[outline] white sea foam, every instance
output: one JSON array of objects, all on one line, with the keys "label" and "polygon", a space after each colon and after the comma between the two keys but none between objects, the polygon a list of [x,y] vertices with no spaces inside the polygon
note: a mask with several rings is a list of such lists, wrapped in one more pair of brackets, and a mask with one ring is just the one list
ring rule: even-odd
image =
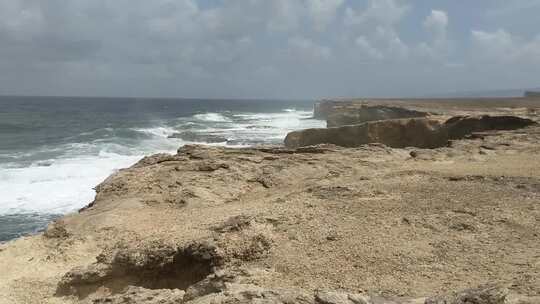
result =
[{"label": "white sea foam", "polygon": [[98,141],[91,143],[72,143],[62,147],[65,152],[63,156],[55,159],[39,160],[28,166],[16,167],[9,163],[0,165],[0,215],[33,213],[56,214],[62,214],[71,212],[81,208],[93,201],[95,194],[93,188],[118,169],[129,167],[135,163],[145,155],[156,153],[171,153],[183,143],[177,140],[170,140],[155,134],[155,139],[140,141],[140,147],[134,148],[115,143],[102,143]]},{"label": "white sea foam", "polygon": [[210,122],[231,122],[231,119],[226,117],[222,114],[218,113],[205,113],[203,114],[197,114],[193,116],[196,119],[201,121]]},{"label": "white sea foam", "polygon": [[[49,148],[64,151],[63,156],[53,159],[39,159],[29,166],[15,166],[7,162],[0,165],[0,215],[22,213],[48,213],[61,214],[73,211],[85,206],[93,200],[95,195],[93,188],[117,169],[129,167],[145,155],[165,152],[172,153],[180,146],[186,143],[180,139],[167,138],[171,135],[182,130],[162,125],[156,127],[132,129],[149,135],[150,139],[146,139],[127,145],[120,138],[117,143],[107,139],[84,143],[76,143]],[[232,140],[227,143],[220,143],[211,145],[226,145],[230,147],[242,147],[256,143],[281,143],[288,132],[293,130],[325,126],[323,121],[310,119],[312,112],[289,109],[276,113],[236,113],[229,118],[219,113],[198,114],[182,120],[179,126],[189,124],[190,120],[200,124],[216,122],[227,123],[222,126],[209,124],[207,128],[198,131],[222,136]]]},{"label": "white sea foam", "polygon": [[151,135],[166,138],[172,135],[176,132],[176,130],[172,128],[163,126],[157,126],[159,127],[143,128],[134,128],[133,130]]},{"label": "white sea foam", "polygon": [[46,213],[59,214],[73,211],[84,206],[93,200],[95,193],[92,188],[98,184],[117,169],[130,166],[142,156],[138,155],[128,156],[110,153],[105,153],[97,156],[83,156],[75,158],[59,159],[49,161],[46,167],[39,163],[23,168],[0,168],[0,215],[22,213]]},{"label": "white sea foam", "polygon": [[[246,125],[243,126],[248,136],[260,135],[267,139],[279,140],[279,141],[283,140],[288,133],[295,130],[311,128],[320,128],[325,126],[324,121],[312,119],[312,112],[308,111],[302,111],[291,109],[285,109],[284,112],[276,113],[244,113],[235,115],[244,121]],[[236,135],[241,135],[241,132]]]}]

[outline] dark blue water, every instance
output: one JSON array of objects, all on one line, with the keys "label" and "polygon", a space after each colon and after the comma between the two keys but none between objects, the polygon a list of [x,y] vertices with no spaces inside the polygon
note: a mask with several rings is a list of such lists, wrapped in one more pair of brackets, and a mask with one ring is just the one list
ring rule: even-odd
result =
[{"label": "dark blue water", "polygon": [[50,219],[75,210],[91,202],[94,196],[93,187],[117,169],[129,166],[145,155],[161,152],[172,152],[185,143],[209,144],[236,147],[263,144],[281,144],[287,132],[303,128],[324,126],[322,121],[311,119],[313,101],[237,100],[94,98],[50,97],[0,97],[0,242],[43,228]]}]

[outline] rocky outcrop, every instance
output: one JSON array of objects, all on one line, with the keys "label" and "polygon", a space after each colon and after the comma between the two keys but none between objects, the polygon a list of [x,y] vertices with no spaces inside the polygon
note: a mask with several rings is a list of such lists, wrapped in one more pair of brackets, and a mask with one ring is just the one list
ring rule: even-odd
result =
[{"label": "rocky outcrop", "polygon": [[410,110],[405,108],[379,105],[363,105],[352,109],[335,112],[327,116],[327,127],[336,127],[348,125],[354,125],[372,121],[386,120],[393,119],[414,118],[427,117],[430,113],[413,110]]},{"label": "rocky outcrop", "polygon": [[534,297],[521,297],[509,294],[506,289],[494,286],[483,287],[476,289],[470,289],[446,295],[435,296],[430,298],[387,297],[368,293],[349,293],[341,291],[326,291],[322,290],[314,292],[298,289],[270,289],[247,283],[241,283],[242,279],[238,278],[237,274],[232,273],[225,275],[213,276],[212,292],[207,292],[193,299],[181,289],[163,289],[153,290],[131,286],[118,294],[94,299],[92,303],[129,304],[147,303],[152,304],[176,304],[180,303],[193,304],[265,303],[272,304],[302,303],[307,304],[536,304],[538,299]]},{"label": "rocky outcrop", "polygon": [[408,118],[419,118],[431,115],[429,111],[423,111],[407,105],[398,100],[367,100],[347,101],[324,100],[316,103],[314,107],[314,118],[327,120],[327,127],[334,127],[358,124],[371,121]]},{"label": "rocky outcrop", "polygon": [[515,128],[530,122],[508,118],[458,117],[443,123],[427,119],[390,120],[385,126],[373,121],[367,132],[374,138],[384,138],[397,144],[435,145],[441,138],[429,137],[435,131],[446,130],[448,138],[481,129],[470,136],[475,140],[453,140],[450,145],[438,149],[404,148],[397,149],[378,144],[346,148],[333,145],[321,145],[298,148],[266,147],[232,149],[221,147],[190,145],[181,147],[174,155],[162,154],[146,157],[130,168],[120,170],[98,185],[94,202],[76,214],[70,214],[51,224],[44,233],[0,245],[0,304],[36,303],[51,304],[211,303],[400,304],[534,304],[540,303],[540,226],[538,222],[540,215],[540,127],[534,126],[516,131],[487,131],[502,122]]},{"label": "rocky outcrop", "polygon": [[423,119],[403,119],[401,120],[391,120],[371,122],[355,125],[336,128],[316,129],[311,129],[293,132],[288,134],[285,140],[285,145],[291,148],[315,145],[324,143],[333,144],[344,147],[356,147],[371,143],[381,143],[394,148],[410,147],[431,148],[439,147],[447,143],[446,138],[440,136],[440,124],[437,120]]},{"label": "rocky outcrop", "polygon": [[462,116],[454,117],[446,121],[442,127],[442,130],[449,139],[460,139],[477,132],[504,130],[514,130],[524,128],[536,124],[533,120],[514,116],[489,116],[485,115],[480,117]]},{"label": "rocky outcrop", "polygon": [[380,143],[395,148],[413,147],[424,148],[435,148],[445,146],[449,140],[461,139],[476,132],[499,130],[514,130],[535,124],[533,120],[511,116],[483,116],[477,117],[461,116],[452,118],[443,123],[436,120],[424,118],[389,120],[378,121],[336,128],[318,129],[311,129],[289,133],[285,140],[285,145],[290,148],[314,145],[325,143],[348,147],[357,147],[361,145],[372,143]]},{"label": "rocky outcrop", "polygon": [[85,298],[94,293],[99,294],[99,289],[107,289],[113,293],[119,293],[131,286],[141,287],[147,289],[174,289],[185,290],[203,280],[211,273],[213,268],[222,262],[213,244],[203,242],[188,245],[184,248],[173,248],[164,243],[155,242],[147,244],[143,243],[144,247],[130,247],[124,244],[98,256],[97,262],[85,267],[76,267],[65,274],[59,282],[56,294],[60,296],[75,295],[81,298]]}]

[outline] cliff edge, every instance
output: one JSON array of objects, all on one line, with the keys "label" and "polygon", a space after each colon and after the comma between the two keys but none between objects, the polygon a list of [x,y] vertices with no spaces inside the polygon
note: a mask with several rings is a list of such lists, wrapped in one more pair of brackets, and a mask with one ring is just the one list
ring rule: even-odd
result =
[{"label": "cliff edge", "polygon": [[454,141],[449,145],[432,149],[410,148],[393,148],[379,144],[366,144],[351,149],[326,144],[299,148],[269,147],[235,149],[203,146],[184,146],[174,155],[162,154],[146,157],[130,168],[119,171],[97,186],[95,201],[83,210],[52,223],[44,233],[19,239],[0,246],[0,303],[295,303],[340,304],[538,304],[540,297],[540,127],[533,125],[522,129],[493,131]]}]

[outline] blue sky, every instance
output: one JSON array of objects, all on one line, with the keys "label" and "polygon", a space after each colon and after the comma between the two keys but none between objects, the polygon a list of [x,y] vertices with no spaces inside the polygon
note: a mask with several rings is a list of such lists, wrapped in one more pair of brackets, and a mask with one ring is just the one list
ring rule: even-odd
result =
[{"label": "blue sky", "polygon": [[310,98],[360,96],[388,97],[405,96],[420,96],[447,92],[540,87],[540,0],[416,0],[160,0],[0,0],[0,94],[53,95],[248,98]]}]

